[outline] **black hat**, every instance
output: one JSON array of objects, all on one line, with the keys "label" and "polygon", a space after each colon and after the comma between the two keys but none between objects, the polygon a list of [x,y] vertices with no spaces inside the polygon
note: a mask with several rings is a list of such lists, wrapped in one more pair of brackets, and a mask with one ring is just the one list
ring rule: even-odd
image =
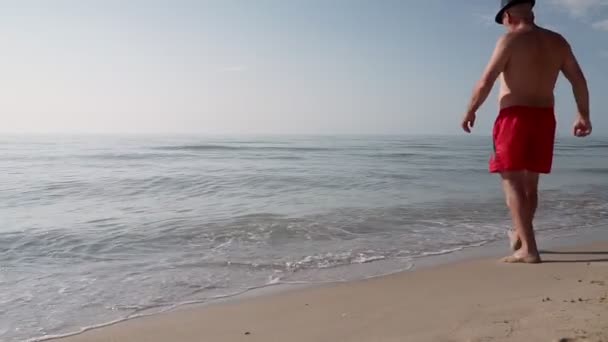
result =
[{"label": "black hat", "polygon": [[534,0],[501,0],[501,9],[497,14],[495,18],[495,20],[498,24],[502,24],[503,20],[503,15],[505,11],[512,7],[516,5],[527,3],[531,3],[533,7],[534,6],[536,1]]}]

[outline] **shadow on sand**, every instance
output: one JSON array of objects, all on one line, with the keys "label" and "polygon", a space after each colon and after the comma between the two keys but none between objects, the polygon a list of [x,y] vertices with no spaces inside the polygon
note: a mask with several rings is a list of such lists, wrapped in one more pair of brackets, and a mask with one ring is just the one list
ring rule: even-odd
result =
[{"label": "shadow on sand", "polygon": [[588,256],[604,256],[608,257],[608,251],[568,251],[564,252],[558,251],[540,251],[541,256],[544,255],[566,255],[571,256],[573,255],[586,256],[586,258],[560,259],[547,260],[543,259],[543,263],[587,263],[608,262],[608,258],[588,258]]}]

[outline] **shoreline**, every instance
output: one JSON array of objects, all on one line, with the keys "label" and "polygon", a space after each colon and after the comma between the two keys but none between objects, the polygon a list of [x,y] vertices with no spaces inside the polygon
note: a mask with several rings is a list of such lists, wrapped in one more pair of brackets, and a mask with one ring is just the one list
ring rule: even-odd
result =
[{"label": "shoreline", "polygon": [[[501,241],[446,254],[419,258],[412,269],[360,280],[298,285],[281,284],[265,286],[236,295],[203,303],[185,304],[162,312],[126,319],[116,322],[89,328],[82,332],[67,335],[31,340],[39,341],[164,341],[145,334],[148,329],[163,327],[171,331],[178,327],[200,334],[200,322],[189,327],[185,322],[196,321],[197,316],[204,321],[216,322],[222,316],[222,312],[229,309],[239,311],[258,307],[269,309],[269,303],[281,304],[292,302],[297,298],[308,297],[307,301],[314,302],[321,295],[359,289],[364,295],[358,295],[356,301],[368,296],[369,287],[382,292],[384,287],[392,288],[396,284],[410,278],[414,280],[431,275],[446,282],[448,288],[451,277],[446,274],[453,274],[455,269],[465,268],[470,273],[496,272],[500,268],[510,272],[529,271],[532,265],[510,265],[508,270],[496,260],[500,253],[508,253],[505,242]],[[548,239],[540,237],[546,259],[544,264],[538,265],[540,271],[547,269],[554,269],[568,273],[575,272],[573,257],[588,254],[587,262],[599,267],[608,266],[608,233],[606,227],[596,227],[575,236],[559,237]],[[217,341],[240,341],[244,337],[227,327],[223,331],[232,331],[232,336],[210,335],[207,339]],[[577,250],[582,249],[582,255],[560,254],[556,252]],[[286,308],[286,316],[300,314]],[[291,320],[286,320],[285,325],[297,324],[297,319]],[[237,318],[234,327],[246,324]],[[332,302],[330,308],[348,303]],[[176,335],[174,341],[190,341]],[[418,292],[426,286],[422,284],[412,292]],[[591,281],[608,282],[605,277]],[[365,302],[371,308],[376,308],[377,304]],[[312,341],[325,341],[321,335]],[[256,341],[251,331],[248,340]],[[264,321],[264,315],[260,316],[254,319]],[[458,296],[471,296],[471,293],[463,293]],[[274,340],[268,335],[266,340]]]}]

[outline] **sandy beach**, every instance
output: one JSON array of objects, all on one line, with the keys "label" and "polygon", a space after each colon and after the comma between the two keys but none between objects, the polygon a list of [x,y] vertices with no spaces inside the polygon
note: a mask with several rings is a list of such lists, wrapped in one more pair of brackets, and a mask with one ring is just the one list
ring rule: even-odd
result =
[{"label": "sandy beach", "polygon": [[502,264],[494,258],[470,260],[361,281],[294,290],[200,307],[183,308],[172,312],[128,321],[61,339],[66,342],[123,341],[141,342],[169,341],[366,341],[608,341],[608,243],[597,243],[593,245],[554,249],[543,253],[544,263],[539,265],[514,265]]}]

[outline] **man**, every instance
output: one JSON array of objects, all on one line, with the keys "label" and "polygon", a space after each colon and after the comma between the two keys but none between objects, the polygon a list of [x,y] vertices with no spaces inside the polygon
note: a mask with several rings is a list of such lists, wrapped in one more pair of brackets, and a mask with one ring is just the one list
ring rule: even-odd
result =
[{"label": "man", "polygon": [[573,129],[574,136],[584,137],[590,134],[592,129],[590,120],[588,88],[584,75],[568,43],[561,35],[535,25],[533,10],[535,0],[504,0],[495,20],[506,27],[508,32],[499,39],[492,57],[475,89],[467,112],[462,121],[462,128],[469,133],[475,122],[476,112],[487,98],[497,78],[501,76],[501,87],[499,95],[500,112],[496,120],[493,131],[494,151],[489,166],[490,172],[500,174],[515,230],[510,232],[511,246],[516,252],[502,261],[513,263],[541,263],[533,229],[533,220],[537,205],[537,193],[539,174],[548,174],[551,170],[555,137],[554,90],[560,70],[571,83],[578,110]]}]

